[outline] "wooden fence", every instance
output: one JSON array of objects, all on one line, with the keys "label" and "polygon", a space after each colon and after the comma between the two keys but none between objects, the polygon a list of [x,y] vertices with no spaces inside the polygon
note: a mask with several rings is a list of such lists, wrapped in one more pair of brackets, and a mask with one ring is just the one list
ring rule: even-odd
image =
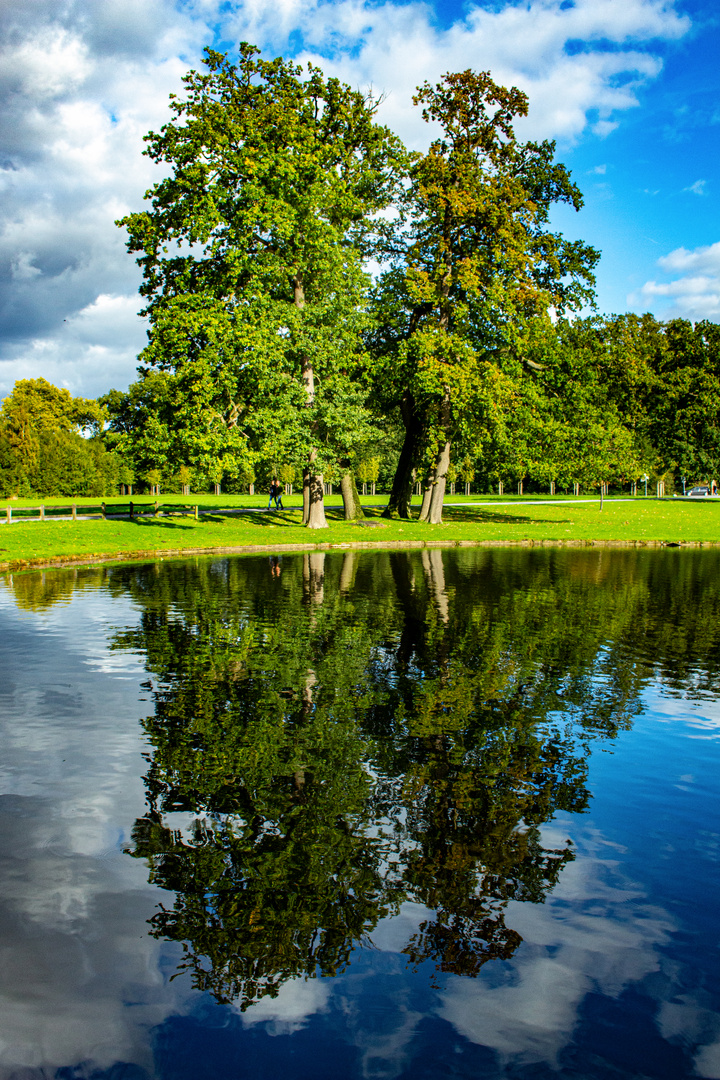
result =
[{"label": "wooden fence", "polygon": [[175,515],[186,516],[190,515],[199,520],[199,506],[184,504],[161,504],[157,501],[144,504],[131,502],[127,503],[98,504],[42,505],[34,507],[16,507],[6,506],[4,520],[0,517],[0,524],[10,524],[25,521],[74,520],[92,518],[127,518],[132,519],[150,516],[154,517]]}]

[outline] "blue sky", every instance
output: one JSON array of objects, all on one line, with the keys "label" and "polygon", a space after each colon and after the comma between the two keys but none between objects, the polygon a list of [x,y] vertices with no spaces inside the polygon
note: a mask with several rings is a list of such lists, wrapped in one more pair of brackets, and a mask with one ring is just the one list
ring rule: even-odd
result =
[{"label": "blue sky", "polygon": [[142,135],[167,119],[167,95],[178,89],[182,72],[197,65],[205,44],[232,51],[240,39],[257,43],[267,54],[309,59],[354,85],[384,92],[383,118],[412,146],[422,148],[430,134],[410,100],[415,85],[450,70],[489,69],[498,83],[520,85],[530,96],[530,114],[518,133],[524,138],[553,138],[586,197],[582,213],[557,212],[554,223],[569,236],[584,238],[603,251],[598,274],[598,305],[601,312],[650,311],[662,318],[720,319],[720,234],[718,211],[720,8],[706,0],[526,0],[522,3],[385,0],[115,0],[0,0],[0,396],[8,392],[17,378],[42,376],[79,394],[94,396],[113,386],[124,388],[135,376],[136,355],[144,343],[144,323],[137,318],[139,274],[112,220],[139,206],[156,168],[142,156]]}]

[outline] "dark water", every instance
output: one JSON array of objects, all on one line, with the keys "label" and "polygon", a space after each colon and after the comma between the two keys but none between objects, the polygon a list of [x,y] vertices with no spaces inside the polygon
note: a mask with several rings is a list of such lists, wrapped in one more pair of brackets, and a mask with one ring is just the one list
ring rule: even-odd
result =
[{"label": "dark water", "polygon": [[0,725],[0,1080],[142,1080],[389,1078],[720,1078],[720,557],[716,552],[522,551],[427,551],[193,561],[17,576],[0,582]]}]

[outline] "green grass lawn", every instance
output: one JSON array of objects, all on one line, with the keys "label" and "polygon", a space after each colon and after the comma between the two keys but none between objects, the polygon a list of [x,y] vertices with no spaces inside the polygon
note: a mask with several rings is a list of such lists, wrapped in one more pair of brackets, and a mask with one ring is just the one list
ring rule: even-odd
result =
[{"label": "green grass lawn", "polygon": [[[202,511],[199,522],[190,517],[143,518],[134,520],[20,522],[0,525],[0,570],[60,561],[80,561],[94,557],[112,558],[173,555],[188,551],[259,547],[266,550],[289,544],[320,545],[423,543],[585,543],[594,542],[663,543],[720,543],[720,501],[701,500],[693,501],[643,499],[606,502],[601,512],[599,501],[575,503],[561,497],[533,506],[536,495],[503,499],[480,496],[449,496],[445,512],[443,524],[436,526],[380,519],[380,508],[370,508],[386,501],[383,496],[364,498],[368,516],[366,525],[343,522],[340,496],[327,499],[328,530],[312,531],[300,526],[300,496],[287,498],[285,511],[229,516],[213,513],[214,509],[236,505],[266,507],[267,497],[162,496],[161,502],[199,503]],[[23,500],[14,500],[13,511],[23,505]],[[472,506],[472,502],[491,502],[490,506]],[[152,501],[144,497],[135,501],[145,503]]]}]

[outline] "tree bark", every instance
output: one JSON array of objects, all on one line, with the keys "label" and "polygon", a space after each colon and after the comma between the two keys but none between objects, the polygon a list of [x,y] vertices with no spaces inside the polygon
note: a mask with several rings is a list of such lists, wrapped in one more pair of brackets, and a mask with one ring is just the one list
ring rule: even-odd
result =
[{"label": "tree bark", "polygon": [[310,466],[308,478],[308,498],[309,496],[307,527],[313,529],[329,528],[325,515],[323,495],[323,474],[314,473]]},{"label": "tree bark", "polygon": [[418,519],[421,523],[428,520],[431,502],[435,471],[431,468],[426,477],[423,488],[422,502]]},{"label": "tree bark", "polygon": [[388,518],[410,519],[412,515],[410,509],[416,457],[420,439],[421,427],[416,411],[414,398],[408,394],[401,403],[401,413],[405,429],[405,435],[387,507],[382,516]]},{"label": "tree bark", "polygon": [[432,489],[428,517],[429,524],[441,524],[447,473],[450,463],[450,452],[451,446],[449,438],[440,449],[436,461],[434,481]]},{"label": "tree bark", "polygon": [[347,470],[341,474],[341,482],[340,484],[344,510],[344,520],[359,520],[364,519],[365,515],[359,500],[355,479],[351,469],[347,466]]},{"label": "tree bark", "polygon": [[303,467],[303,504],[302,525],[305,526],[308,524],[310,511],[310,470],[307,465]]},{"label": "tree bark", "polygon": [[[322,474],[315,473],[313,466],[316,456],[316,449],[311,449],[306,473],[304,469],[303,490],[303,525],[315,529],[328,527],[324,510],[324,491]],[[313,366],[310,357],[302,356],[301,367],[301,375],[309,408],[313,405],[315,394]],[[305,308],[305,297],[302,271],[297,270],[293,282],[294,304],[300,311]],[[307,501],[306,498],[306,480],[307,482]],[[313,422],[312,431],[316,430]]]},{"label": "tree bark", "polygon": [[445,435],[445,440],[441,445],[437,453],[433,467],[430,472],[424,493],[422,506],[419,520],[426,521],[431,524],[440,524],[442,520],[442,511],[448,471],[450,464],[450,420],[451,412],[449,391],[446,387],[440,409],[440,421],[441,429]]}]

